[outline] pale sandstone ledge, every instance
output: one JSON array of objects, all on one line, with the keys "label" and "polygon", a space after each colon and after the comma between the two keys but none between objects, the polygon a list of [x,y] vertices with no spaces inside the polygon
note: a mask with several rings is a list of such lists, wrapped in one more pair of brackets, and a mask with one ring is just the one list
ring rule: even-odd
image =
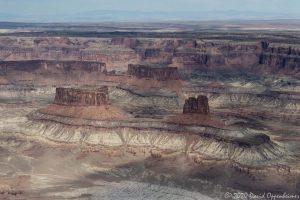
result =
[{"label": "pale sandstone ledge", "polygon": [[49,114],[57,116],[66,117],[71,117],[76,119],[80,119],[101,120],[116,120],[125,119],[131,116],[120,109],[117,107],[111,105],[99,106],[85,106],[87,107],[79,106],[71,106],[55,104],[51,104],[43,108],[38,111],[45,114]]},{"label": "pale sandstone ledge", "polygon": [[110,120],[87,120],[70,118],[43,114],[35,112],[28,116],[30,120],[24,125],[25,135],[41,138],[59,143],[82,144],[112,147],[132,146],[135,147],[148,147],[156,149],[193,153],[204,155],[218,159],[230,159],[242,164],[257,165],[264,165],[272,163],[283,163],[282,159],[288,159],[288,155],[280,144],[274,142],[267,136],[250,130],[236,131],[200,126],[190,125],[186,126],[177,124],[173,124],[154,121],[140,121]]}]

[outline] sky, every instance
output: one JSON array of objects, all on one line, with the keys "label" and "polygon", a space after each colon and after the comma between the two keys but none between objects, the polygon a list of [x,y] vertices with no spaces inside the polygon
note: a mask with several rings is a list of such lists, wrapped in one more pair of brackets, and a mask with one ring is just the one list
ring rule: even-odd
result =
[{"label": "sky", "polygon": [[267,13],[271,13],[285,15],[300,15],[300,0],[0,0],[0,13],[10,14],[42,16],[51,15],[68,15],[93,11],[99,10],[125,11],[154,12],[194,12],[213,11],[217,12],[226,11],[230,11]]}]

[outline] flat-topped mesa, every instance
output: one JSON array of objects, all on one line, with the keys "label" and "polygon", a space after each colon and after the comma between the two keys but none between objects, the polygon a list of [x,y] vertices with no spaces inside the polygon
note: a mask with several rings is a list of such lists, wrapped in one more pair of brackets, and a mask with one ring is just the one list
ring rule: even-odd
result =
[{"label": "flat-topped mesa", "polygon": [[1,73],[5,75],[5,74],[13,72],[27,72],[32,73],[32,72],[52,74],[50,73],[68,73],[76,71],[92,73],[103,72],[106,70],[106,64],[102,62],[90,61],[63,61],[41,60],[20,60],[18,61],[0,61],[0,67]]},{"label": "flat-topped mesa", "polygon": [[208,98],[206,96],[200,95],[197,98],[193,97],[191,97],[185,100],[185,103],[183,109],[183,114],[197,113],[198,114],[208,115],[209,113],[209,109]]},{"label": "flat-topped mesa", "polygon": [[56,94],[54,102],[56,104],[72,106],[99,106],[108,105],[109,103],[108,87],[104,85],[104,87],[99,88],[91,90],[92,89],[85,89],[65,88],[56,88]]},{"label": "flat-topped mesa", "polygon": [[130,64],[128,66],[128,74],[134,76],[138,78],[151,78],[159,80],[175,80],[179,79],[179,75],[178,70],[176,67],[158,67],[142,65]]}]

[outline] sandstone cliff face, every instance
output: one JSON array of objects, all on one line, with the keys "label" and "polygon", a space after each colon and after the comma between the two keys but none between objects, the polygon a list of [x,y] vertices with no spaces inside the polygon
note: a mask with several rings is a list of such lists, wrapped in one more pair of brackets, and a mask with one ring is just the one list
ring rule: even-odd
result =
[{"label": "sandstone cliff face", "polygon": [[198,98],[192,97],[188,98],[185,102],[183,110],[183,114],[195,113],[207,115],[209,114],[209,109],[208,98],[205,96],[200,95],[200,96],[196,97]]},{"label": "sandstone cliff face", "polygon": [[224,68],[224,67],[229,69],[233,67],[236,67],[250,70],[252,65],[258,65],[258,59],[260,50],[260,46],[255,43],[253,44],[249,43],[221,42],[201,42],[196,45],[196,47],[187,49],[188,48],[179,48],[175,49],[174,54],[172,61],[172,64],[176,66],[182,66],[204,67],[208,67],[212,69]]},{"label": "sandstone cliff face", "polygon": [[283,71],[287,73],[295,73],[299,72],[300,66],[300,51],[299,49],[295,49],[291,47],[278,47],[270,46],[270,44],[266,42],[262,42],[262,48],[263,50],[259,57],[259,64],[269,66],[271,69],[276,70]]},{"label": "sandstone cliff face", "polygon": [[108,92],[108,88],[107,87],[103,87],[95,90],[80,89],[66,88],[58,88],[56,89],[56,93],[54,103],[58,104],[74,106],[98,106],[107,105],[109,102]]},{"label": "sandstone cliff face", "polygon": [[[282,47],[281,44],[274,44],[263,41],[264,42],[229,42],[217,41],[211,42],[187,41],[175,40],[168,40],[151,44],[145,42],[145,44],[141,41],[137,48],[135,48],[136,51],[140,56],[143,62],[158,62],[159,58],[161,63],[168,63],[172,66],[183,68],[187,66],[198,67],[205,67],[211,69],[217,69],[221,68],[228,69],[237,69],[251,72],[268,71],[274,73],[294,74],[300,71],[299,70],[300,51],[295,47]],[[259,65],[261,67],[252,68]]]},{"label": "sandstone cliff face", "polygon": [[140,63],[153,64],[162,63],[174,67],[183,68],[192,66],[193,67],[212,69],[239,69],[245,72],[249,71],[254,72],[266,71],[274,73],[279,73],[293,75],[299,75],[300,59],[300,47],[296,45],[290,45],[278,43],[270,43],[266,41],[252,41],[240,42],[233,37],[231,41],[217,40],[176,39],[162,38],[158,39],[150,38],[129,38],[123,37],[108,39],[59,38],[20,38],[16,39],[4,38],[0,38],[0,60],[4,61],[19,60],[64,60],[105,62],[110,71],[117,68],[125,72],[127,64],[136,64]]},{"label": "sandstone cliff face", "polygon": [[68,61],[85,61],[106,62],[108,67],[116,67],[122,64],[136,63],[138,56],[131,48],[127,47],[114,46],[106,40],[100,39],[94,39],[59,37],[47,37],[39,38],[41,37],[25,38],[12,38],[0,37],[0,60],[5,61],[13,61],[36,60],[45,60]]},{"label": "sandstone cliff face", "polygon": [[[194,52],[175,52],[174,55],[173,63],[181,64],[187,66],[204,66],[208,64],[209,58],[207,54],[200,53]],[[221,64],[223,63],[224,65],[224,60],[220,60],[222,61],[217,61]]]},{"label": "sandstone cliff face", "polygon": [[132,38],[126,38],[118,37],[116,38],[112,38],[111,40],[111,44],[116,45],[123,45],[130,48],[135,48],[139,43],[140,42],[136,39]]},{"label": "sandstone cliff face", "polygon": [[129,65],[128,66],[128,74],[132,75],[139,78],[153,78],[159,80],[175,80],[179,78],[179,76],[178,71],[176,67],[153,67],[141,65],[135,65],[131,64]]},{"label": "sandstone cliff face", "polygon": [[49,38],[45,38],[41,37],[43,38],[35,38],[34,40],[34,44],[37,45],[59,45],[57,46],[66,45],[74,45],[75,43],[71,41],[71,39],[67,37],[57,37]]},{"label": "sandstone cliff face", "polygon": [[0,66],[1,74],[5,75],[9,73],[20,72],[28,72],[33,73],[31,72],[46,73],[53,73],[51,72],[66,73],[78,70],[78,71],[89,72],[89,73],[94,72],[103,72],[106,68],[106,67],[105,63],[98,62],[78,61],[56,61],[36,60],[32,60],[30,61],[0,61]]}]

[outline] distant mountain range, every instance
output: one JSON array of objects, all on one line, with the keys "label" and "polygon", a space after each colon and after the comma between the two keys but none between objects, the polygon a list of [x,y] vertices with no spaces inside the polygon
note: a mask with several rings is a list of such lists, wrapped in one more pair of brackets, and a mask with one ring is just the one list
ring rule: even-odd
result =
[{"label": "distant mountain range", "polygon": [[218,11],[210,11],[188,12],[183,11],[181,12],[155,12],[133,11],[102,10],[97,10],[93,11],[85,12],[73,14],[57,15],[28,15],[22,14],[0,13],[0,21],[21,22],[94,22],[117,21],[133,21],[131,22],[148,21],[152,22],[161,21],[195,21],[218,20],[261,20],[284,19],[300,19],[300,14],[291,14],[269,13],[249,11],[238,11],[234,10]]}]

